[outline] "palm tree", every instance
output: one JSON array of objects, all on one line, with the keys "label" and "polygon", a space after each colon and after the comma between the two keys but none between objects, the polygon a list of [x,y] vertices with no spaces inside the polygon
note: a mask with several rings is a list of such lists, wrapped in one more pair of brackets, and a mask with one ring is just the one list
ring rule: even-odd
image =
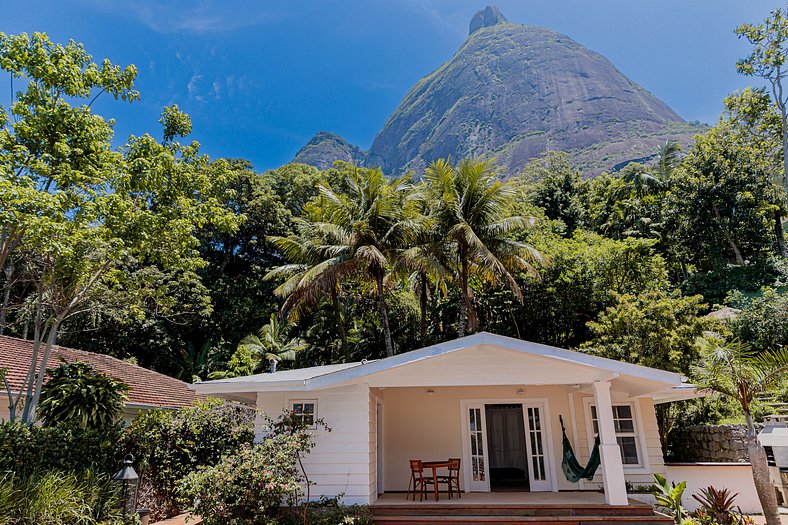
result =
[{"label": "palm tree", "polygon": [[523,299],[519,286],[511,272],[520,271],[537,274],[533,263],[545,260],[535,248],[511,238],[512,234],[524,230],[532,224],[533,219],[512,214],[514,187],[497,180],[490,161],[463,161],[456,168],[452,167],[447,159],[438,159],[427,168],[426,177],[434,207],[434,213],[446,243],[446,249],[452,256],[460,286],[461,297],[458,324],[458,336],[465,336],[466,329],[475,330],[477,323],[469,280],[473,276],[494,284],[503,280],[521,303]]},{"label": "palm tree", "polygon": [[281,322],[275,314],[271,314],[269,322],[260,329],[258,334],[249,334],[241,340],[236,350],[229,360],[226,371],[210,375],[212,379],[249,375],[260,372],[266,363],[275,364],[284,361],[294,361],[298,352],[306,348],[306,342],[299,338],[289,338],[291,325]]},{"label": "palm tree", "polygon": [[422,185],[416,189],[405,210],[405,215],[410,224],[406,248],[399,253],[392,271],[391,276],[404,274],[410,287],[419,298],[420,312],[420,342],[425,347],[427,343],[427,322],[429,293],[431,288],[446,294],[450,271],[445,240],[435,219],[426,187]]},{"label": "palm tree", "polygon": [[663,182],[658,175],[654,174],[651,169],[639,163],[629,163],[622,171],[622,177],[627,185],[624,189],[634,188],[637,198],[641,200],[644,194],[650,192],[652,188],[656,188],[664,186]]},{"label": "palm tree", "polygon": [[393,356],[394,352],[388,316],[386,297],[387,287],[384,281],[397,255],[402,249],[412,224],[403,220],[403,211],[410,178],[409,174],[389,182],[379,169],[361,169],[354,167],[345,172],[339,183],[344,191],[338,192],[325,182],[320,187],[319,215],[323,220],[314,224],[316,230],[342,243],[335,246],[346,262],[347,275],[366,276],[375,286],[387,356]]},{"label": "palm tree", "polygon": [[[336,294],[344,279],[363,277],[371,281],[375,288],[387,355],[394,355],[388,316],[385,279],[408,233],[409,224],[402,220],[402,212],[409,180],[408,176],[389,182],[379,169],[360,169],[352,166],[342,174],[337,184],[343,191],[334,190],[327,182],[319,185],[319,198],[311,204],[307,218],[299,221],[299,236],[269,238],[283,253],[289,263],[273,270],[265,278],[272,278],[279,275],[289,275],[288,280],[276,290],[277,294],[287,298],[282,311],[289,311],[313,304],[327,292],[331,293],[335,311],[339,312]],[[344,329],[339,318],[338,323],[343,335]],[[347,347],[342,334],[345,352],[347,357]]]},{"label": "palm tree", "polygon": [[267,280],[282,277],[286,278],[282,284],[274,290],[274,294],[285,299],[281,312],[292,320],[296,320],[308,309],[320,303],[325,296],[330,297],[341,345],[341,350],[347,362],[349,353],[345,325],[341,312],[340,298],[342,278],[350,274],[352,268],[344,252],[344,246],[348,240],[342,235],[330,235],[324,227],[321,233],[312,221],[301,219],[295,219],[295,226],[299,233],[288,237],[272,236],[268,240],[280,250],[288,262],[269,271],[263,279]]},{"label": "palm tree", "polygon": [[669,140],[659,146],[657,154],[657,162],[656,166],[658,178],[664,185],[668,185],[671,176],[676,167],[681,163],[681,145],[675,141]]},{"label": "palm tree", "polygon": [[781,525],[775,494],[770,481],[767,459],[763,447],[759,444],[752,415],[752,402],[760,396],[770,394],[788,371],[788,349],[784,348],[756,353],[748,348],[743,342],[736,341],[726,344],[714,340],[705,342],[706,349],[700,363],[692,369],[692,378],[697,386],[727,396],[740,404],[746,419],[749,457],[752,469],[754,482],[768,525]]}]

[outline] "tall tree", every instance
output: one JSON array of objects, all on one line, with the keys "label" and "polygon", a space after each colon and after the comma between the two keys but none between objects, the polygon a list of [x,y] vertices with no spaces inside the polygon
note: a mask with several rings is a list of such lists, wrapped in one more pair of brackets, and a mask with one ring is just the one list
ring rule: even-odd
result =
[{"label": "tall tree", "polygon": [[783,170],[783,186],[788,200],[788,93],[784,88],[783,83],[788,73],[786,69],[786,60],[788,56],[788,9],[778,8],[771,13],[761,25],[743,24],[737,28],[736,33],[739,38],[746,38],[754,47],[751,54],[737,62],[736,67],[741,74],[760,77],[767,80],[771,86],[773,99],[780,112],[781,118],[781,127]]},{"label": "tall tree", "polygon": [[788,349],[771,350],[754,353],[741,341],[734,341],[726,344],[715,340],[706,342],[706,351],[701,361],[693,368],[692,379],[697,386],[729,397],[740,405],[745,416],[747,428],[748,451],[755,486],[768,525],[780,525],[781,521],[774,489],[771,482],[765,450],[759,443],[752,413],[752,404],[758,397],[770,394],[784,377],[788,369]]},{"label": "tall tree", "polygon": [[[33,312],[33,356],[22,395],[15,400],[23,403],[22,420],[29,424],[33,421],[51,351],[64,321],[90,309],[97,303],[124,293],[130,310],[146,291],[143,283],[135,282],[140,263],[193,271],[203,263],[196,252],[195,230],[210,221],[232,228],[236,220],[217,205],[216,192],[227,184],[226,163],[213,163],[198,154],[198,143],[182,146],[173,140],[178,133],[188,131],[188,117],[172,107],[161,117],[166,139],[160,144],[148,135],[132,137],[120,153],[111,149],[112,123],[92,113],[90,105],[102,92],[131,102],[140,96],[132,87],[137,70],[132,66],[122,69],[106,60],[99,67],[81,45],[72,42],[65,46],[53,44],[44,34],[12,36],[0,35],[0,67],[28,81],[12,105],[13,123],[6,119],[0,132],[1,188],[30,198],[10,201],[14,211],[1,217],[27,220],[15,229],[23,234],[16,245],[25,258],[32,292],[28,302]],[[71,103],[83,101],[88,102],[78,106]]]},{"label": "tall tree", "polygon": [[537,274],[534,264],[545,260],[534,247],[514,239],[514,235],[526,229],[533,223],[533,219],[513,214],[514,186],[497,180],[491,162],[464,160],[455,169],[447,159],[438,159],[426,169],[426,180],[436,207],[435,215],[440,224],[456,268],[461,296],[458,324],[458,336],[463,337],[467,330],[476,331],[477,322],[469,280],[472,276],[496,284],[502,280],[519,301],[523,300],[520,288],[512,272],[522,271],[532,274]]},{"label": "tall tree", "polygon": [[[288,263],[269,273],[269,278],[289,274],[289,279],[278,288],[278,294],[287,297],[284,307],[286,311],[300,305],[313,304],[323,293],[330,293],[338,316],[337,290],[343,281],[355,278],[367,279],[374,285],[387,356],[394,353],[386,298],[387,290],[385,279],[408,233],[409,224],[402,220],[402,212],[409,183],[409,176],[388,182],[379,169],[366,169],[344,164],[340,178],[333,186],[324,181],[319,186],[320,195],[306,207],[306,218],[297,222],[300,234],[288,237],[275,237],[270,240],[283,252]],[[343,346],[345,332],[342,327]]]}]

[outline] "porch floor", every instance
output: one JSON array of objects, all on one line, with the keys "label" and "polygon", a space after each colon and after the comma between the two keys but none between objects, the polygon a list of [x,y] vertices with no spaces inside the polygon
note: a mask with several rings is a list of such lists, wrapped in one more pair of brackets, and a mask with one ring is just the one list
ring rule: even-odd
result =
[{"label": "porch floor", "polygon": [[[432,493],[428,493],[428,499],[422,501],[406,499],[406,493],[384,493],[370,506],[409,506],[416,507],[420,505],[444,506],[504,505],[527,506],[559,506],[563,507],[576,505],[584,507],[593,506],[606,506],[604,494],[598,492],[584,491],[571,492],[473,492],[463,493],[461,498],[448,499],[448,495],[442,493],[438,502],[434,501]],[[646,503],[630,499],[630,506],[641,506],[650,507]]]}]

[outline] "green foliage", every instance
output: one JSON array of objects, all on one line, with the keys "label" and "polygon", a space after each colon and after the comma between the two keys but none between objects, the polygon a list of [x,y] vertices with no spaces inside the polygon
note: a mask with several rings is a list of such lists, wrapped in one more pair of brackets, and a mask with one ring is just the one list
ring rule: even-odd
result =
[{"label": "green foliage", "polygon": [[225,372],[218,373],[211,377],[236,377],[258,373],[272,361],[278,363],[282,361],[295,361],[297,353],[306,347],[305,341],[299,338],[289,338],[288,336],[291,326],[279,320],[276,314],[271,314],[269,323],[263,326],[257,335],[249,335],[242,339],[229,361]]},{"label": "green foliage", "polygon": [[683,481],[678,484],[672,484],[664,477],[658,474],[654,474],[656,492],[655,490],[654,494],[657,504],[666,514],[672,518],[677,525],[691,525],[697,522],[688,516],[690,515],[683,506],[682,501],[683,494],[686,489],[686,481]]},{"label": "green foliage", "polygon": [[676,293],[670,294],[663,291],[653,291],[641,294],[626,294],[618,296],[616,304],[606,309],[597,320],[589,323],[593,337],[581,346],[588,352],[609,358],[661,369],[689,373],[690,366],[695,363],[699,355],[699,348],[696,341],[710,326],[709,319],[699,315],[704,306],[700,296],[682,297]]},{"label": "green foliage", "polygon": [[7,471],[26,476],[33,473],[55,470],[79,473],[88,471],[105,472],[114,472],[122,455],[118,445],[122,440],[122,430],[120,426],[107,426],[100,428],[84,428],[75,425],[37,426],[29,427],[20,422],[12,423],[3,421],[0,425],[0,472]]},{"label": "green foliage", "polygon": [[573,169],[569,162],[568,154],[560,152],[547,152],[543,158],[533,161],[526,166],[522,177],[524,182],[530,186],[527,190],[530,194],[530,200],[536,206],[542,209],[547,217],[552,220],[561,220],[566,227],[566,232],[571,235],[583,222],[585,214],[583,203],[586,188],[580,172]]},{"label": "green foliage", "polygon": [[711,525],[745,525],[755,523],[752,519],[747,517],[742,514],[741,510],[734,506],[737,494],[732,494],[728,488],[718,489],[710,485],[709,487],[701,489],[699,494],[693,494],[693,498],[701,505],[692,515],[701,523]]},{"label": "green foliage", "polygon": [[224,455],[232,455],[253,441],[252,414],[249,410],[217,400],[198,402],[195,406],[172,411],[159,409],[147,411],[136,418],[128,429],[123,447],[125,451],[133,454],[136,459],[135,468],[141,477],[142,491],[148,499],[144,503],[156,517],[166,516],[179,509],[176,499],[176,484],[188,473],[204,465],[216,465]]},{"label": "green foliage", "polygon": [[0,475],[0,525],[79,525],[122,524],[122,519],[118,514],[118,494],[108,476],[89,472],[80,475],[55,471],[23,476],[11,473]]},{"label": "green foliage", "polygon": [[295,423],[292,417],[285,415],[270,425],[272,430],[260,444],[243,446],[240,450],[224,456],[216,465],[200,467],[186,475],[178,484],[180,499],[192,513],[203,516],[207,525],[237,525],[251,523],[267,524],[274,522],[280,511],[280,504],[296,505],[303,493],[302,484],[309,484],[308,478],[302,467],[301,459],[314,445],[314,435],[302,425]]},{"label": "green foliage", "polygon": [[96,370],[92,365],[77,362],[68,364],[64,362],[59,367],[48,370],[49,380],[44,385],[40,400],[39,416],[47,427],[62,424],[73,424],[86,428],[101,428],[116,425],[124,405],[129,386]]},{"label": "green foliage", "polygon": [[747,342],[754,350],[759,351],[788,346],[788,296],[773,288],[764,288],[761,295],[750,300],[738,295],[731,297],[733,306],[741,309],[739,315],[732,323],[732,332],[740,339]]},{"label": "green foliage", "polygon": [[369,507],[361,505],[342,505],[338,502],[338,498],[322,498],[317,502],[310,503],[307,508],[282,509],[279,519],[283,525],[301,525],[305,522],[309,525],[374,525],[374,520]]}]

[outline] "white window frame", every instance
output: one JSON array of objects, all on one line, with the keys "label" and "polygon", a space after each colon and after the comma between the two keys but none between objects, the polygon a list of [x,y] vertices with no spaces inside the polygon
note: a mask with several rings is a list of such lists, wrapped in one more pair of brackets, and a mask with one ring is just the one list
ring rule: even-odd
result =
[{"label": "white window frame", "polygon": [[[643,430],[642,419],[639,404],[636,400],[623,400],[614,398],[612,402],[612,406],[617,406],[626,405],[630,407],[633,419],[634,433],[616,433],[616,437],[623,435],[630,437],[635,437],[635,442],[638,458],[638,464],[622,464],[626,473],[635,474],[650,474],[650,467],[648,459],[649,453]],[[584,400],[584,411],[589,452],[593,447],[595,438],[591,408],[596,405],[593,397],[586,397]]]},{"label": "white window frame", "polygon": [[295,414],[294,405],[297,404],[307,404],[305,403],[313,404],[314,408],[313,414],[313,425],[304,427],[311,430],[315,430],[317,428],[318,412],[318,401],[315,399],[292,399],[288,401],[288,409],[291,413]]}]

